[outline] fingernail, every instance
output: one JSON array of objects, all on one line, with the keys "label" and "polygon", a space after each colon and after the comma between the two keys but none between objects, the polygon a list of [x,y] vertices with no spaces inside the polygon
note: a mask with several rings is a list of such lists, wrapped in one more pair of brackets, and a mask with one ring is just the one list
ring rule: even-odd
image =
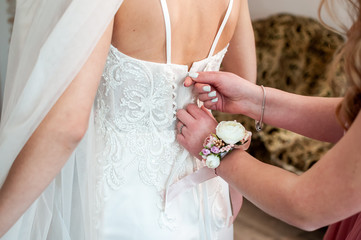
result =
[{"label": "fingernail", "polygon": [[218,102],[218,98],[215,98],[210,101],[214,103],[217,102]]},{"label": "fingernail", "polygon": [[213,91],[207,94],[209,95],[207,96],[211,97],[215,97],[216,95],[216,91]]},{"label": "fingernail", "polygon": [[199,74],[195,72],[190,72],[189,71],[188,76],[194,79],[196,79],[197,78]]},{"label": "fingernail", "polygon": [[211,87],[209,86],[204,86],[203,89],[203,91],[208,92],[212,91],[211,90]]}]

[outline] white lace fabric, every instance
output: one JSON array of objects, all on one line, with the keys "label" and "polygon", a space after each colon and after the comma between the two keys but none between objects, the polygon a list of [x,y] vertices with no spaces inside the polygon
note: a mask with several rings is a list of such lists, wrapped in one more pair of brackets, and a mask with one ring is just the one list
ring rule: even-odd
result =
[{"label": "white lace fabric", "polygon": [[189,191],[185,191],[170,202],[166,199],[168,189],[170,185],[199,169],[201,163],[176,142],[176,111],[195,101],[191,88],[183,87],[184,80],[189,72],[218,71],[228,46],[213,56],[217,43],[229,16],[233,4],[231,0],[224,19],[212,45],[208,58],[193,63],[189,71],[187,65],[171,64],[171,25],[166,0],[161,0],[166,32],[166,63],[155,63],[134,58],[124,54],[111,45],[106,64],[95,102],[95,119],[98,144],[98,162],[103,168],[104,191],[99,188],[98,192],[105,193],[101,207],[104,211],[104,221],[101,227],[104,240],[129,239],[172,239],[176,240],[205,239],[233,239],[233,227],[228,227],[232,216],[228,184],[218,177],[201,184]]},{"label": "white lace fabric", "polygon": [[[168,185],[199,167],[194,159],[175,142],[175,111],[194,101],[191,91],[183,87],[182,82],[187,74],[188,66],[172,64],[158,64],[134,59],[123,55],[112,46],[86,135],[63,169],[43,193],[1,240],[59,239],[64,240],[100,240],[98,230],[111,231],[125,237],[119,239],[153,239],[152,235],[159,239],[229,239],[212,234],[225,226],[229,210],[228,186],[218,179],[213,179],[190,192],[186,192],[175,201],[166,205],[163,197]],[[8,66],[0,130],[0,185],[4,181],[13,162],[20,150],[48,112],[77,74],[121,4],[121,0],[94,1],[78,0],[61,0],[57,1],[37,0],[28,1],[18,0]],[[191,72],[217,70],[226,49],[215,55],[192,65]],[[115,221],[108,216],[111,211]]]},{"label": "white lace fabric", "polygon": [[[228,220],[231,214],[230,209],[227,183],[220,179],[215,179],[204,184],[190,192],[182,194],[174,203],[166,204],[165,195],[168,187],[173,183],[198,169],[200,163],[176,142],[176,111],[190,103],[196,103],[191,88],[184,87],[183,82],[188,73],[188,66],[176,64],[157,63],[136,59],[122,53],[113,46],[111,47],[95,102],[95,124],[99,141],[97,145],[99,150],[98,161],[103,167],[105,188],[104,217],[103,231],[105,239],[133,239],[133,232],[126,232],[122,229],[115,227],[121,225],[127,228],[135,225],[140,229],[146,229],[152,225],[152,230],[145,231],[137,234],[137,239],[148,236],[152,239],[192,239],[193,234],[195,239],[217,239],[228,224]],[[226,52],[226,48],[215,55],[192,64],[190,71],[194,72],[205,71],[217,71]],[[186,237],[180,233],[187,229],[192,233]],[[199,212],[195,216],[187,212]],[[140,220],[133,217],[141,215]],[[117,218],[120,213],[125,217]],[[199,218],[205,219],[199,222]]]},{"label": "white lace fabric", "polygon": [[[157,158],[144,166],[149,166],[150,173],[154,169],[155,173],[146,175],[156,176],[157,172],[169,174],[169,170],[163,171],[159,168],[172,168],[175,158],[181,149],[176,141],[176,111],[190,103],[195,103],[191,88],[184,88],[183,82],[188,73],[187,66],[174,64],[161,64],[135,59],[121,53],[115,47],[111,46],[101,82],[99,87],[95,105],[95,114],[96,130],[103,142],[102,156],[99,161],[105,165],[106,179],[111,189],[118,189],[124,179],[121,168],[115,166],[128,165],[127,160],[121,157],[123,152],[128,152],[143,158]],[[191,71],[213,71],[218,70],[225,53],[226,48],[214,56],[193,64]],[[143,179],[149,183],[153,181]],[[167,153],[172,151],[172,155]]]}]

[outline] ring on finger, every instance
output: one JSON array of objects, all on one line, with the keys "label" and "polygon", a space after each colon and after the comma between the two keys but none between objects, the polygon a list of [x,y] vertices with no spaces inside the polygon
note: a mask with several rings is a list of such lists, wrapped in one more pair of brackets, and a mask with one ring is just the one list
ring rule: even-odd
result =
[{"label": "ring on finger", "polygon": [[183,123],[179,129],[179,134],[182,134],[182,130],[184,126],[185,128],[185,125]]}]

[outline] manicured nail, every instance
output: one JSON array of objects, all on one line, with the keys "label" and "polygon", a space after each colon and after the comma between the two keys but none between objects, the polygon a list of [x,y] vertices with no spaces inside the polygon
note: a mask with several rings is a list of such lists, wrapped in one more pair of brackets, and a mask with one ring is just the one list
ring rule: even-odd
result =
[{"label": "manicured nail", "polygon": [[215,98],[210,101],[214,103],[217,102],[218,102],[218,98]]},{"label": "manicured nail", "polygon": [[211,87],[209,86],[204,86],[203,89],[203,91],[208,92],[212,91],[211,90]]},{"label": "manicured nail", "polygon": [[196,79],[197,78],[199,74],[195,72],[190,72],[189,71],[188,76],[194,79]]},{"label": "manicured nail", "polygon": [[215,97],[216,95],[216,91],[213,91],[207,94],[209,95],[207,96],[211,97]]}]

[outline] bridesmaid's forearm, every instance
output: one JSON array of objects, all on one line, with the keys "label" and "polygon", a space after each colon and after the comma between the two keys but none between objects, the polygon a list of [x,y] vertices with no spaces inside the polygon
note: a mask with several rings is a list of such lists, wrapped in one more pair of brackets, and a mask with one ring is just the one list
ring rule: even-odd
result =
[{"label": "bridesmaid's forearm", "polygon": [[[264,115],[263,120],[264,123],[289,130],[311,138],[317,139],[322,141],[337,142],[343,135],[343,130],[338,121],[336,115],[336,107],[342,99],[340,98],[336,98],[314,97],[297,95],[272,88],[265,87],[266,94]],[[259,120],[261,116],[261,110],[263,94],[259,86],[259,91],[252,98],[252,107],[248,108],[244,114],[253,118]]]},{"label": "bridesmaid's forearm", "polygon": [[298,209],[297,201],[303,199],[295,199],[293,198],[298,176],[282,169],[263,163],[254,158],[244,151],[239,150],[235,150],[222,160],[220,165],[217,169],[217,174],[234,187],[253,203],[261,209],[269,214],[297,227],[307,230],[314,230],[313,226],[308,226],[308,215],[310,214],[304,212],[303,209]]}]

